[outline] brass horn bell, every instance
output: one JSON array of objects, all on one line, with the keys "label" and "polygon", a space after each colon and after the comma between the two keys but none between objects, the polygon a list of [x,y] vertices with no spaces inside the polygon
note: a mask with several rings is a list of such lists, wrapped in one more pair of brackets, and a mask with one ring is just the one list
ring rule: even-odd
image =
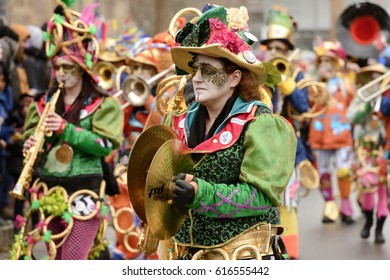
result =
[{"label": "brass horn bell", "polygon": [[288,59],[289,58],[279,55],[271,59],[269,62],[270,63],[274,65],[280,73],[282,78],[282,81],[284,81],[292,75],[292,68],[291,64]]},{"label": "brass horn bell", "polygon": [[336,26],[336,34],[338,39],[345,49],[348,55],[360,58],[369,58],[378,56],[383,49],[385,44],[388,43],[390,35],[390,18],[386,11],[381,7],[373,3],[364,2],[354,4],[347,7],[338,18]]},{"label": "brass horn bell", "polygon": [[130,105],[137,107],[142,106],[146,104],[151,94],[151,87],[162,80],[165,76],[174,70],[174,65],[171,66],[152,77],[147,80],[137,75],[128,75],[125,79],[122,84],[121,90],[118,91],[114,96],[123,100],[121,108],[123,109]]},{"label": "brass horn bell", "polygon": [[115,65],[109,62],[103,61],[99,61],[101,62],[96,63],[92,70],[99,78],[99,84],[103,89],[108,90],[112,89],[114,85],[114,75],[116,71],[116,69]]}]

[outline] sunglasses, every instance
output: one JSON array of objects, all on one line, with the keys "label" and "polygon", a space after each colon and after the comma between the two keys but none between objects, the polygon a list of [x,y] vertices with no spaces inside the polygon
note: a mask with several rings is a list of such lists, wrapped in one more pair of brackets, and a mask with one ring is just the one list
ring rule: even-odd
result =
[{"label": "sunglasses", "polygon": [[74,71],[74,70],[79,68],[79,66],[74,64],[55,64],[53,67],[55,71],[60,71],[61,68],[64,73],[70,73]]}]

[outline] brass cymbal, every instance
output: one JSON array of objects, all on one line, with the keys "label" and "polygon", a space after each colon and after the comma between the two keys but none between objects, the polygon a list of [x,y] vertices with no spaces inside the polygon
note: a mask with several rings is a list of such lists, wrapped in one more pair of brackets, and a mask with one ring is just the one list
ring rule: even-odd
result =
[{"label": "brass cymbal", "polygon": [[129,154],[129,158],[127,170],[127,182],[129,197],[135,212],[142,221],[146,222],[144,196],[146,179],[150,163],[151,163],[154,156],[163,143],[171,139],[174,139],[178,137],[174,130],[168,126],[161,124],[156,124],[145,129],[137,138]]},{"label": "brass cymbal", "polygon": [[174,185],[172,181],[174,177],[180,173],[192,173],[193,169],[193,162],[190,153],[180,139],[171,139],[164,143],[156,153],[150,165],[146,181],[145,196],[145,211],[147,222],[153,235],[160,240],[164,240],[168,239],[176,233],[184,221],[187,214],[188,209],[184,207],[178,207],[172,204],[172,200]]}]

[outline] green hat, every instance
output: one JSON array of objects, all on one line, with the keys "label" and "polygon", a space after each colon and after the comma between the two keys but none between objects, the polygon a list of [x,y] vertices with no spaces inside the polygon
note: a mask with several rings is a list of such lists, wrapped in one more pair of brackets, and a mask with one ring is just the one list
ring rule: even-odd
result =
[{"label": "green hat", "polygon": [[294,46],[291,42],[293,33],[295,31],[296,25],[292,18],[292,17],[281,11],[272,9],[269,12],[267,23],[268,27],[267,28],[267,38],[261,41],[261,45],[265,45],[274,40],[279,40],[283,42],[287,45],[290,50],[294,50]]},{"label": "green hat", "polygon": [[[241,67],[246,69],[253,73],[257,78],[259,85],[266,82],[273,83],[277,83],[278,77],[280,78],[278,71],[272,65],[268,65],[259,61],[251,50],[251,44],[258,39],[248,31],[247,20],[249,19],[246,7],[234,8],[228,9],[222,6],[216,6],[204,12],[195,23],[187,22],[183,29],[178,32],[174,40],[181,46],[172,47],[171,52],[173,61],[177,67],[178,74],[192,73],[191,63],[195,55],[199,54],[219,58],[225,58]],[[267,74],[268,70],[272,71]]]}]

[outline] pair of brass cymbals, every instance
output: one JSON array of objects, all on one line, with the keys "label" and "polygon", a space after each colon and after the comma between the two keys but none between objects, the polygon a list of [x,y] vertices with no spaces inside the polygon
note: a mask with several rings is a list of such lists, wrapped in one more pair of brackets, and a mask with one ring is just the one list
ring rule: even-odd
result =
[{"label": "pair of brass cymbals", "polygon": [[187,209],[177,207],[172,204],[171,198],[174,186],[172,182],[173,177],[180,173],[191,173],[193,169],[193,165],[190,153],[174,131],[174,130],[167,126],[162,124],[158,124],[145,129],[139,136],[134,144],[129,156],[128,169],[127,173],[129,197],[135,211],[141,220],[147,223],[154,237],[163,240],[170,238],[180,227],[186,217]]}]

